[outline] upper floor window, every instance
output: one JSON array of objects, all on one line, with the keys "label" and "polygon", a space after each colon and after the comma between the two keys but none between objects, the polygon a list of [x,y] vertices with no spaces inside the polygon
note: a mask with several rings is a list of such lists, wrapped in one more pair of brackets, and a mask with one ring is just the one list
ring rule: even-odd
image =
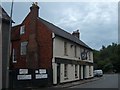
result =
[{"label": "upper floor window", "polygon": [[89,50],[88,54],[89,56],[89,60],[91,60],[91,54]]},{"label": "upper floor window", "polygon": [[75,49],[74,54],[75,52],[75,57],[77,57],[77,47],[75,45]]},{"label": "upper floor window", "polygon": [[64,55],[68,55],[67,48],[67,42],[64,42]]},{"label": "upper floor window", "polygon": [[20,27],[20,35],[25,34],[25,25],[24,25]]},{"label": "upper floor window", "polygon": [[28,42],[26,40],[25,42],[21,42],[21,55],[26,55],[27,48],[27,44]]},{"label": "upper floor window", "polygon": [[16,56],[16,52],[14,48],[13,47],[12,54],[12,59],[13,63],[17,63]]},{"label": "upper floor window", "polygon": [[82,51],[80,46],[79,57],[79,59],[82,60],[81,55],[81,53]]}]

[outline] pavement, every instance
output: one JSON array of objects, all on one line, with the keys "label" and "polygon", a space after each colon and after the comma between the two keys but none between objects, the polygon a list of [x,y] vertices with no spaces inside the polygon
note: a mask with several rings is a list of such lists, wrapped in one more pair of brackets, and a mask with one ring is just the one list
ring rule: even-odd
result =
[{"label": "pavement", "polygon": [[94,77],[94,78],[83,80],[76,81],[67,83],[65,83],[53,86],[47,87],[39,88],[27,89],[30,90],[51,90],[52,89],[53,90],[58,88],[58,89],[62,88],[66,89],[64,88],[69,88],[75,86],[83,84],[90,82],[97,81],[95,80],[99,80],[103,77]]},{"label": "pavement", "polygon": [[[50,86],[50,87],[41,87],[41,88],[29,88],[27,90],[50,90],[51,88],[53,90],[58,88],[59,89],[59,88],[69,88],[74,86],[80,85],[85,83],[92,82],[101,79],[102,77],[95,77],[90,79],[86,79],[86,80],[79,80],[79,81],[69,82],[69,83],[58,84],[60,85]],[[21,90],[21,89],[20,89]],[[26,90],[26,89],[25,89]]]},{"label": "pavement", "polygon": [[48,88],[67,88],[79,85],[86,83],[95,81],[101,79],[103,77],[94,77],[94,78],[83,80],[76,81],[68,83],[61,84],[54,86]]}]

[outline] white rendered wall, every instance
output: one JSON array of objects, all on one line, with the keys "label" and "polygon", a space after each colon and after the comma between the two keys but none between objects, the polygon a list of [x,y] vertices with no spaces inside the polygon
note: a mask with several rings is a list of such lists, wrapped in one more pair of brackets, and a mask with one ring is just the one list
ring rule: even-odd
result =
[{"label": "white rendered wall", "polygon": [[85,67],[85,78],[89,78],[89,66],[87,64]]},{"label": "white rendered wall", "polygon": [[91,77],[95,76],[93,74],[93,69],[94,69],[92,65],[91,67]]},{"label": "white rendered wall", "polygon": [[81,79],[83,79],[83,66],[81,64]]},{"label": "white rendered wall", "polygon": [[[80,61],[81,59],[81,53],[83,49],[83,48],[72,42],[57,36],[56,35],[56,38],[54,34],[53,45],[53,58],[52,62],[53,68],[53,84],[57,84],[57,64],[55,62],[55,57],[67,59],[71,60],[75,60]],[[76,80],[83,79],[83,67],[81,64],[81,75],[79,75],[79,64],[78,67],[78,78],[75,78],[75,65],[68,64],[68,79],[65,80],[64,73],[64,64],[60,64],[60,83],[72,81]],[[89,73],[89,66],[86,66],[85,69],[85,78],[90,78]],[[68,50],[67,54],[69,55],[65,56],[64,53],[64,42],[67,42],[67,52]],[[90,53],[91,57],[91,60],[85,60],[83,61],[93,62],[92,52]],[[75,55],[75,47],[76,45],[77,54],[75,58]],[[80,76],[82,77],[79,77]]]},{"label": "white rendered wall", "polygon": [[57,84],[57,64],[56,63],[52,63],[53,69],[53,84]]},{"label": "white rendered wall", "polygon": [[78,77],[76,79],[75,74],[75,65],[69,64],[68,65],[68,69],[67,67],[68,71],[68,77],[67,78],[69,79],[64,79],[67,77],[64,77],[64,64],[61,64],[60,69],[61,67],[60,74],[60,81],[61,83],[66,82],[74,81],[75,80],[79,80],[79,64],[78,67],[78,74],[77,72]]},{"label": "white rendered wall", "polygon": [[[54,41],[54,46],[55,44],[54,48],[53,52],[54,50],[53,54],[54,52],[54,57],[59,57],[63,58],[77,60],[81,60],[79,59],[80,55],[80,47],[74,43],[59,37],[56,37]],[[68,53],[67,51],[68,55],[69,56],[65,56],[64,53],[64,44],[65,40],[67,43],[67,49]],[[77,54],[75,58],[75,56],[74,49],[75,51],[75,47],[76,45]]]}]

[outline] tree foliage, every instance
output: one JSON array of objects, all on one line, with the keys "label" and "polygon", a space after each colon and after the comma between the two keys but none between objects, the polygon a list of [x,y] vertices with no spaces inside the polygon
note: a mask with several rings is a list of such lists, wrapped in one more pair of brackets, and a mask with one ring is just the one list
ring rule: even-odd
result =
[{"label": "tree foliage", "polygon": [[94,68],[97,69],[101,69],[105,72],[114,72],[119,73],[120,71],[120,44],[111,43],[113,44],[111,45],[106,46],[108,47],[102,46],[102,49],[98,50],[100,51],[94,50],[93,55],[94,53]]}]

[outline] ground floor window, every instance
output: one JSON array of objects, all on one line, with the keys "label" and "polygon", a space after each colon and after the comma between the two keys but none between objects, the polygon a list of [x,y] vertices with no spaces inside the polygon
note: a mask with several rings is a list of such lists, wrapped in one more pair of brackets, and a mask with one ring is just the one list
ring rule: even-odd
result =
[{"label": "ground floor window", "polygon": [[89,76],[91,76],[91,66],[89,66]]},{"label": "ground floor window", "polygon": [[68,65],[66,64],[64,64],[64,77],[67,78],[68,76]]},{"label": "ground floor window", "polygon": [[75,78],[78,78],[78,65],[75,65]]}]

